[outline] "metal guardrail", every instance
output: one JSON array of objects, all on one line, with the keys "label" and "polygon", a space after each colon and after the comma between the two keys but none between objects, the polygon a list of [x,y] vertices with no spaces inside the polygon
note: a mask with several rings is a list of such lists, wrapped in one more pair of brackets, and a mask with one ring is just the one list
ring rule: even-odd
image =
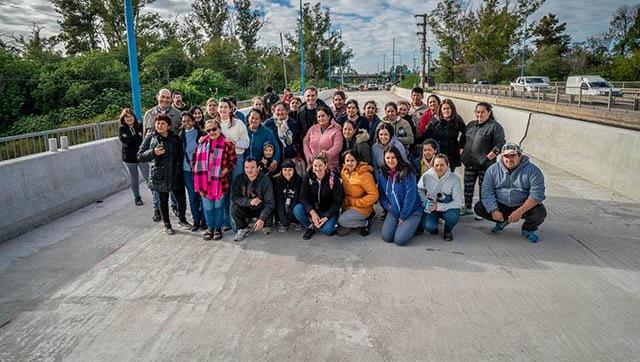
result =
[{"label": "metal guardrail", "polygon": [[5,137],[0,138],[0,161],[2,161],[49,151],[49,139],[65,136],[68,138],[69,146],[76,145],[108,138],[114,137],[118,136],[119,120],[110,121],[64,128]]},{"label": "metal guardrail", "polygon": [[461,84],[441,83],[436,85],[436,90],[494,96],[497,98],[516,99],[534,102],[541,102],[572,105],[579,107],[605,108],[609,111],[614,110],[631,112],[640,111],[640,95],[636,92],[631,91],[630,93],[622,97],[615,97],[610,92],[608,96],[597,96],[584,94],[581,88],[577,87],[576,94],[567,94],[565,86],[553,86],[546,90],[537,90],[533,91],[521,90],[517,90],[508,85],[497,85]]}]

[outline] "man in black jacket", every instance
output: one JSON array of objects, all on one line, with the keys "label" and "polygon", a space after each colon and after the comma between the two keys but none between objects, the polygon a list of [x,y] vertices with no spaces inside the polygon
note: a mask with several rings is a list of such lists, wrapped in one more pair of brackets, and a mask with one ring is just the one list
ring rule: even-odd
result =
[{"label": "man in black jacket", "polygon": [[[318,90],[314,87],[310,87],[306,89],[304,94],[305,102],[299,109],[297,113],[298,119],[298,123],[302,131],[301,135],[305,136],[307,132],[310,127],[317,123],[316,115],[318,106],[324,106],[328,108],[325,102],[318,98]],[[330,119],[335,118],[330,115]]]},{"label": "man in black jacket", "polygon": [[250,158],[244,159],[244,173],[236,178],[232,184],[231,195],[232,199],[231,214],[238,230],[233,240],[237,242],[242,240],[251,233],[248,227],[250,220],[255,217],[257,218],[253,228],[254,232],[262,230],[266,234],[270,234],[273,221],[272,215],[274,207],[273,187],[269,178],[259,172],[257,160]]}]

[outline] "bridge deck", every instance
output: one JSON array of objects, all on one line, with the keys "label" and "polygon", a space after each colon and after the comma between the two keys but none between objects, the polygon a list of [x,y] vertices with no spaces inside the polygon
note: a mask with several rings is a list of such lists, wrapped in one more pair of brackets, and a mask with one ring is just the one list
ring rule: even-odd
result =
[{"label": "bridge deck", "polygon": [[[0,245],[0,360],[136,361],[141,360],[364,360],[638,360],[640,345],[640,205],[544,163],[538,162],[547,176],[549,216],[541,231],[539,244],[526,243],[514,226],[494,238],[487,222],[464,218],[455,231],[455,242],[445,244],[440,237],[419,236],[407,248],[386,244],[379,239],[379,223],[367,239],[355,234],[345,238],[316,236],[309,242],[301,242],[301,233],[275,234],[267,237],[252,235],[245,242],[233,243],[229,234],[222,242],[205,242],[186,231],[169,237],[150,219],[150,207],[133,207],[129,189]],[[354,94],[361,101],[373,94]],[[382,104],[382,92],[374,95]]]}]

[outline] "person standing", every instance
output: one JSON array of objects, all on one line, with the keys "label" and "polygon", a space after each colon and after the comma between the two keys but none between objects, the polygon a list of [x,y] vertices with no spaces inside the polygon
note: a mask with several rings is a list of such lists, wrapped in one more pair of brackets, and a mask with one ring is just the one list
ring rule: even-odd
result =
[{"label": "person standing", "polygon": [[358,154],[358,159],[371,165],[371,148],[368,143],[369,136],[365,130],[357,128],[356,124],[349,120],[345,120],[342,127],[343,141],[343,146],[341,154],[347,151],[352,151]]},{"label": "person standing", "polygon": [[[411,92],[411,107],[409,111],[409,115],[410,115],[416,128],[417,129],[424,114],[428,109],[428,106],[423,102],[424,90],[420,87],[414,87]],[[418,131],[418,136],[420,133]]]},{"label": "person standing", "polygon": [[217,113],[218,104],[215,98],[209,98],[206,103],[205,108],[204,120],[205,122],[212,119],[214,120],[218,120],[219,118],[218,111]]},{"label": "person standing", "polygon": [[[491,105],[485,102],[481,102],[476,105],[475,110],[476,120],[472,121],[466,126],[465,143],[461,159],[464,166],[464,198],[465,208],[461,211],[461,215],[470,215],[472,212],[472,204],[475,185],[477,180],[479,189],[480,197],[484,175],[487,168],[496,162],[496,158],[505,142],[505,135],[503,127],[494,119]],[[476,219],[483,219],[476,215]]]},{"label": "person standing", "polygon": [[298,110],[297,113],[298,119],[298,123],[301,127],[301,134],[305,135],[310,128],[317,123],[317,108],[321,106],[327,109],[332,116],[329,118],[334,118],[333,114],[329,108],[324,101],[318,99],[318,90],[314,87],[307,87],[304,94],[305,102]]},{"label": "person standing", "polygon": [[311,169],[312,160],[316,154],[325,153],[328,158],[330,169],[335,172],[338,172],[340,161],[339,159],[343,144],[343,139],[341,127],[336,123],[332,113],[328,107],[321,106],[316,109],[317,119],[317,124],[311,126],[303,140],[304,153],[307,163],[307,167]]},{"label": "person standing", "polygon": [[267,120],[264,124],[264,126],[272,131],[279,141],[282,159],[294,159],[299,158],[303,155],[302,137],[297,122],[289,117],[288,105],[282,101],[275,104],[275,112],[273,117]]},{"label": "person standing", "polygon": [[204,221],[202,206],[202,201],[199,193],[195,191],[194,182],[194,175],[192,167],[192,161],[194,157],[197,146],[199,140],[206,135],[205,132],[201,131],[195,127],[195,120],[192,114],[185,110],[182,114],[182,126],[179,134],[183,148],[183,160],[182,165],[184,182],[188,198],[193,221],[191,231],[196,232]]},{"label": "person standing", "polygon": [[422,208],[418,194],[415,178],[410,166],[402,157],[398,147],[392,146],[385,149],[384,156],[385,161],[380,170],[376,171],[376,176],[380,198],[380,203],[386,214],[382,228],[382,240],[401,246],[407,245],[415,233],[422,219]]},{"label": "person standing", "polygon": [[132,109],[128,108],[124,108],[120,115],[119,139],[122,144],[122,159],[126,166],[130,176],[131,188],[134,198],[135,205],[142,206],[143,202],[139,190],[139,180],[138,167],[144,179],[148,184],[149,168],[148,163],[140,163],[137,159],[137,153],[143,140],[142,134],[143,130],[136,117]]},{"label": "person standing", "polygon": [[332,103],[330,107],[333,113],[335,118],[338,119],[346,113],[346,107],[345,105],[346,95],[343,91],[339,90],[333,93]]},{"label": "person standing", "polygon": [[219,240],[223,238],[222,226],[227,212],[224,206],[224,197],[230,197],[231,176],[236,163],[236,157],[235,146],[233,142],[229,142],[223,134],[218,120],[208,120],[205,124],[205,136],[200,139],[192,163],[192,167],[194,174],[194,189],[201,195],[205,220],[207,225],[207,230],[203,236],[204,240]]},{"label": "person standing", "polygon": [[407,121],[399,117],[397,111],[397,105],[393,102],[388,102],[385,106],[385,113],[386,115],[378,126],[379,129],[382,124],[388,124],[393,128],[396,139],[405,147],[405,151],[410,155],[409,151],[412,146],[414,142],[414,136],[412,132],[410,123]]},{"label": "person standing", "polygon": [[464,149],[466,142],[466,126],[463,119],[457,112],[454,103],[449,99],[444,99],[440,104],[438,112],[438,117],[431,121],[425,132],[425,137],[433,139],[438,142],[439,148],[439,152],[445,154],[449,158],[450,167],[452,172],[461,165],[461,155]]},{"label": "person standing", "polygon": [[184,104],[182,93],[178,92],[173,92],[172,97],[172,107],[176,109],[180,112],[188,111],[189,109],[188,105]]},{"label": "person standing", "polygon": [[170,90],[166,89],[161,89],[156,96],[157,104],[156,106],[150,109],[144,114],[143,121],[144,136],[155,129],[155,119],[157,115],[164,114],[168,116],[171,121],[170,127],[174,134],[177,134],[177,131],[181,124],[180,111],[172,107],[172,94]]},{"label": "person standing", "polygon": [[264,145],[268,143],[274,146],[274,152],[273,159],[269,167],[269,172],[274,172],[278,169],[278,165],[281,161],[281,152],[278,141],[273,132],[262,124],[264,115],[260,110],[255,108],[250,110],[248,117],[248,127],[249,147],[245,150],[244,159],[250,159],[261,160],[263,156]]},{"label": "person standing", "polygon": [[158,193],[160,214],[167,234],[171,235],[175,233],[172,227],[169,217],[169,207],[168,202],[170,192],[175,196],[177,203],[177,211],[179,219],[179,225],[183,228],[191,228],[185,217],[186,204],[182,171],[182,147],[180,139],[171,129],[171,118],[165,114],[158,114],[155,119],[155,129],[148,133],[140,147],[137,156],[138,162],[150,162],[149,188]]}]

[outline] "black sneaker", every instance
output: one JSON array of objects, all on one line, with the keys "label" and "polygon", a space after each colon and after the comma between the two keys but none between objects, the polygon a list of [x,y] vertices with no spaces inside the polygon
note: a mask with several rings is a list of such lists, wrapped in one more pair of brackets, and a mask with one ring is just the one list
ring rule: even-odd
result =
[{"label": "black sneaker", "polygon": [[140,206],[144,205],[143,201],[142,201],[141,197],[136,197],[135,200],[135,205]]},{"label": "black sneaker", "polygon": [[165,227],[165,234],[170,235],[176,234],[175,233],[174,228],[173,230],[171,226],[167,226],[169,227]]},{"label": "black sneaker", "polygon": [[176,205],[172,205],[174,206],[171,206],[171,209],[173,213],[176,216],[174,217],[179,217],[178,210]]},{"label": "black sneaker", "polygon": [[360,234],[364,237],[369,235],[370,233],[371,227],[372,229],[373,220],[366,220],[367,224],[361,228]]},{"label": "black sneaker", "polygon": [[199,229],[199,227],[197,223],[194,223],[190,230],[190,231],[195,232],[197,232]]},{"label": "black sneaker", "polygon": [[307,240],[311,239],[313,235],[314,235],[316,231],[315,228],[311,227],[310,227],[306,229],[303,235],[303,239],[306,240]]},{"label": "black sneaker", "polygon": [[186,220],[180,220],[178,223],[179,226],[184,229],[191,229],[192,225]]},{"label": "black sneaker", "polygon": [[445,241],[449,242],[453,240],[453,237],[451,232],[449,231],[444,231],[444,236],[443,234],[444,241]]},{"label": "black sneaker", "polygon": [[153,221],[156,222],[160,222],[162,219],[160,212],[157,208],[156,210],[155,208],[153,216]]}]

